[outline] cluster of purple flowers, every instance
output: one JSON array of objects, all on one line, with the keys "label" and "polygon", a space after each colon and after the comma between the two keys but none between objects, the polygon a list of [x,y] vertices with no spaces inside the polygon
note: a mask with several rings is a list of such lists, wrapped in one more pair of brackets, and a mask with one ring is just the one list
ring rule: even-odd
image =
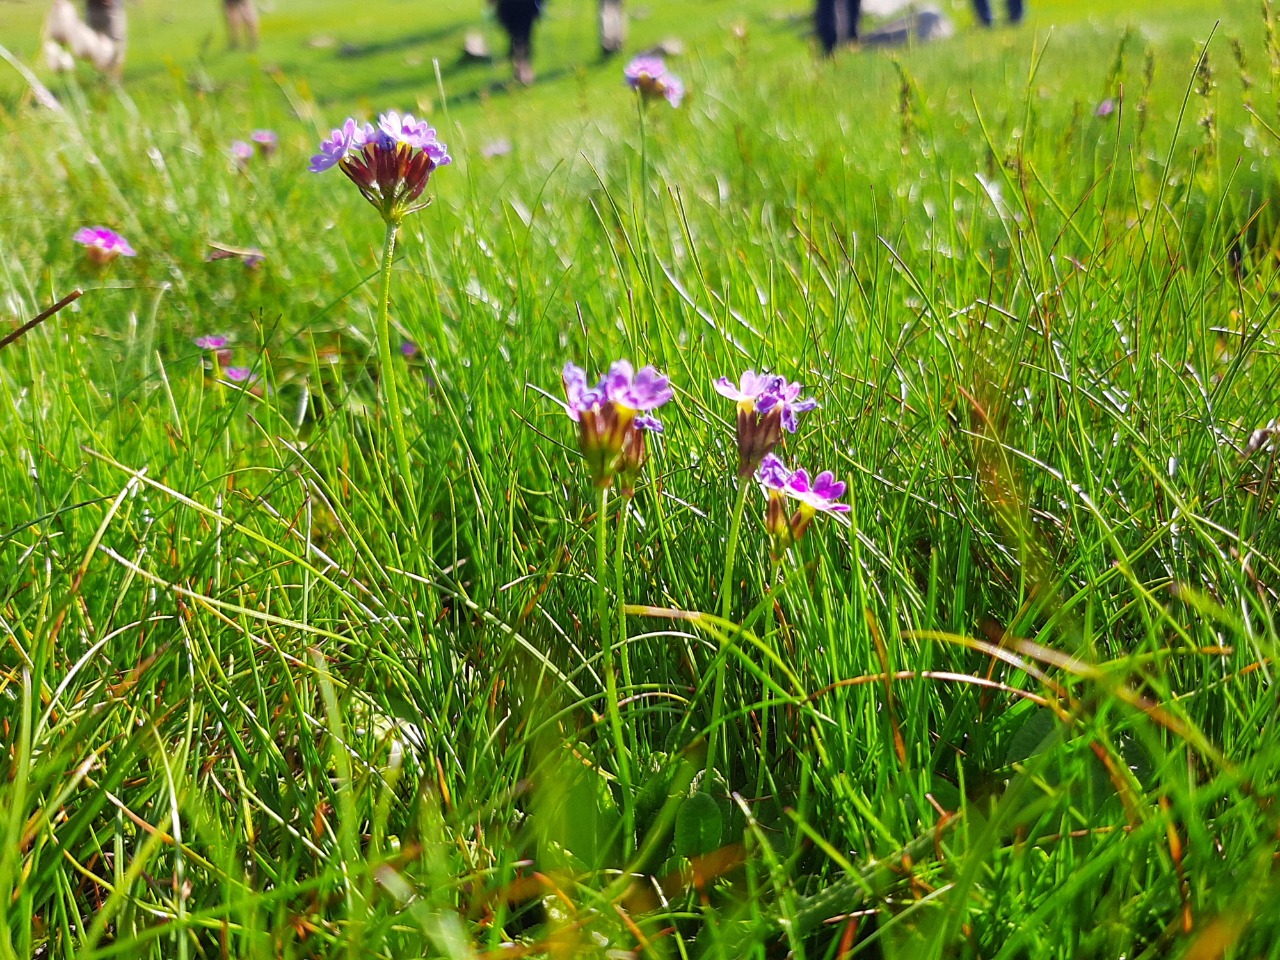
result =
[{"label": "cluster of purple flowers", "polygon": [[233,355],[228,347],[229,339],[226,335],[210,334],[195,338],[194,343],[199,349],[212,353],[215,375],[219,371],[231,383],[253,387],[257,379],[249,367],[229,365]]},{"label": "cluster of purple flowers", "polygon": [[89,260],[99,266],[107,264],[119,257],[135,257],[136,252],[124,237],[111,229],[101,226],[80,228],[73,236],[74,241],[84,246]]},{"label": "cluster of purple flowers", "polygon": [[435,130],[424,121],[418,121],[411,115],[391,111],[380,116],[377,126],[367,123],[360,125],[351,117],[320,144],[320,152],[312,157],[309,170],[314,173],[322,173],[336,166],[359,188],[362,194],[389,223],[396,223],[425,204],[415,205],[435,170],[452,162],[445,145],[439,142]]},{"label": "cluster of purple flowers", "polygon": [[[768,498],[766,513],[766,528],[773,545],[773,555],[780,558],[791,544],[800,539],[817,513],[844,514],[851,510],[850,505],[838,501],[846,492],[846,483],[837,480],[831,471],[823,471],[811,479],[807,469],[789,470],[775,453],[769,453],[763,459],[756,473],[756,478]],[[788,499],[798,501],[798,508],[788,515],[786,503]]]},{"label": "cluster of purple flowers", "polygon": [[[741,376],[737,386],[723,376],[714,383],[716,391],[737,404],[737,436],[740,480],[752,474],[768,496],[766,527],[772,541],[774,557],[780,557],[790,545],[801,538],[817,512],[848,513],[850,506],[837,502],[847,488],[829,471],[820,472],[812,481],[806,469],[788,470],[774,451],[785,432],[793,434],[798,430],[800,414],[818,408],[815,398],[802,398],[803,386],[782,376],[747,370]],[[799,501],[799,508],[789,516],[786,507],[787,498]]]},{"label": "cluster of purple flowers", "polygon": [[[784,434],[797,432],[800,415],[817,408],[816,399],[802,397],[803,386],[779,375],[746,370],[736,385],[723,376],[714,382],[715,391],[737,403],[738,474],[741,481],[753,474],[769,499],[765,523],[777,557],[802,536],[817,513],[845,514],[850,505],[839,502],[847,487],[828,470],[812,478],[806,469],[789,470],[774,452]],[[674,396],[668,377],[649,365],[637,372],[628,361],[616,361],[593,387],[583,369],[570,362],[562,371],[566,412],[579,426],[579,444],[596,487],[607,488],[619,477],[623,494],[631,497],[645,458],[645,433],[661,433],[662,424],[653,413]],[[798,508],[789,515],[786,501],[797,501]]]},{"label": "cluster of purple flowers", "polygon": [[685,88],[683,82],[668,70],[664,60],[656,56],[642,55],[632,60],[624,69],[625,82],[646,100],[665,99],[673,107],[679,107],[685,95]]},{"label": "cluster of purple flowers", "polygon": [[230,151],[233,160],[240,169],[244,169],[256,153],[264,157],[269,157],[276,152],[278,145],[278,137],[275,132],[267,129],[260,129],[252,132],[248,141],[238,139],[231,142]]},{"label": "cluster of purple flowers", "polygon": [[579,443],[595,485],[606,489],[619,477],[622,495],[630,497],[646,457],[645,433],[661,433],[664,427],[653,412],[674,397],[668,378],[649,365],[637,372],[629,362],[620,360],[613,363],[595,386],[589,386],[586,371],[570,362],[562,370],[562,379],[566,396],[565,411],[579,426]]},{"label": "cluster of purple flowers", "polygon": [[798,428],[799,414],[818,408],[817,401],[812,398],[801,398],[802,386],[782,376],[749,370],[742,373],[737,387],[724,376],[714,382],[716,392],[737,403],[737,438],[739,454],[739,477],[748,477],[780,441],[783,431],[794,434]]}]

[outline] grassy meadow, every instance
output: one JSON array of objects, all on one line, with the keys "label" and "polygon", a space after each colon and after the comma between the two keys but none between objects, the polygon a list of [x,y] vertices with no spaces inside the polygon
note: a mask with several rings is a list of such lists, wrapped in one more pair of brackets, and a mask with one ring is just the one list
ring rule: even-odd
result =
[{"label": "grassy meadow", "polygon": [[[957,37],[925,47],[814,58],[804,2],[633,0],[629,53],[675,36],[686,103],[640,107],[615,62],[598,61],[588,0],[552,0],[535,43],[536,86],[512,89],[506,64],[458,61],[469,28],[504,46],[478,0],[277,0],[264,11],[259,52],[226,51],[216,3],[135,3],[125,84],[50,75],[38,61],[41,4],[0,0],[0,44],[59,99],[47,110],[19,71],[0,61],[0,339],[75,289],[84,295],[0,350],[0,957],[694,958],[1252,958],[1280,956],[1280,714],[1277,709],[1280,397],[1275,156],[1280,149],[1280,23],[1263,3],[1032,1],[1026,25],[983,33],[956,2]],[[759,489],[749,479],[740,531],[734,408],[711,384],[749,368],[786,374],[821,403],[778,448],[788,465],[831,470],[848,484],[845,518],[819,515],[784,557],[771,558]],[[330,127],[393,108],[429,117],[456,160],[431,177],[432,206],[404,221],[391,279],[391,366],[376,351],[383,224],[344,176],[305,170]],[[669,373],[675,392],[632,499],[594,489],[559,398],[566,360],[596,375],[619,357]],[[139,255],[93,267],[71,234],[96,223],[119,230]],[[236,166],[228,145],[261,127],[279,133],[279,152]],[[261,265],[209,258],[210,244],[262,251]],[[231,340],[220,358],[193,342],[213,333]]]}]

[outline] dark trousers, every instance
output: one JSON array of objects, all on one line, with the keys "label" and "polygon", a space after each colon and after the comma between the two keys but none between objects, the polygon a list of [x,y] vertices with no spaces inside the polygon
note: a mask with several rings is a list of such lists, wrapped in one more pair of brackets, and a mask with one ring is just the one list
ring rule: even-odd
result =
[{"label": "dark trousers", "polygon": [[531,49],[531,36],[533,25],[541,12],[541,0],[497,0],[496,7],[497,18],[508,35],[511,45],[512,57],[520,55],[529,56]]},{"label": "dark trousers", "polygon": [[816,33],[825,53],[830,54],[841,41],[849,39],[857,39],[861,0],[817,0],[815,19]]},{"label": "dark trousers", "polygon": [[[974,6],[977,17],[984,25],[990,26],[994,23],[990,5],[990,0],[974,0]],[[1007,11],[1009,22],[1015,24],[1020,22],[1023,16],[1023,0],[1006,0]]]}]

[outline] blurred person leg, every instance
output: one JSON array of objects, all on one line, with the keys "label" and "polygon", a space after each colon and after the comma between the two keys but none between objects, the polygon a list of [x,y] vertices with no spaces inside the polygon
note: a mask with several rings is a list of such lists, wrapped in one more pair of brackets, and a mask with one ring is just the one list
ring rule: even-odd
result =
[{"label": "blurred person leg", "polygon": [[817,0],[815,12],[815,31],[824,54],[828,55],[832,53],[838,41],[836,21],[836,0]]},{"label": "blurred person leg", "polygon": [[985,26],[989,27],[993,25],[993,20],[989,0],[974,0],[974,7],[975,13],[979,21]]},{"label": "blurred person leg", "polygon": [[600,0],[599,12],[600,22],[600,42],[602,54],[607,57],[618,53],[622,48],[625,38],[626,23],[622,0]]},{"label": "blurred person leg", "polygon": [[86,0],[86,10],[85,23],[91,30],[110,41],[110,44],[103,47],[103,53],[94,60],[99,69],[117,78],[122,75],[125,56],[127,29],[126,17],[123,0]]},{"label": "blurred person leg", "polygon": [[533,26],[541,11],[541,0],[497,0],[496,7],[497,18],[507,33],[510,41],[509,55],[517,81],[525,85],[531,84],[535,77],[531,61],[532,52],[531,37]]},{"label": "blurred person leg", "polygon": [[846,0],[845,12],[847,20],[846,29],[846,38],[855,41],[859,38],[861,0]]},{"label": "blurred person leg", "polygon": [[1024,4],[1023,0],[1008,0],[1007,6],[1009,23],[1013,24],[1017,24],[1022,21],[1024,14]]}]

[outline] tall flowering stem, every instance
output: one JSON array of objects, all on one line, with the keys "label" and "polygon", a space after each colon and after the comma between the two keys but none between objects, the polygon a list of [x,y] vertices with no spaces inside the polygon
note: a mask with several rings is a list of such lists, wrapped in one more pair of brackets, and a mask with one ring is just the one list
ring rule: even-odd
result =
[{"label": "tall flowering stem", "polygon": [[[585,370],[567,362],[562,371],[566,413],[578,426],[578,443],[597,491],[595,603],[602,647],[609,721],[617,760],[617,776],[624,795],[624,843],[628,856],[634,843],[630,762],[622,723],[614,664],[615,640],[621,653],[625,684],[631,683],[623,602],[626,506],[632,496],[646,457],[646,434],[662,432],[662,425],[653,412],[673,397],[668,378],[649,366],[636,372],[630,363],[617,360],[594,386],[589,385]],[[610,490],[617,480],[625,503],[618,523],[615,576],[618,627],[616,633],[610,626],[610,611],[605,583],[608,570],[608,531],[607,514]]]},{"label": "tall flowering stem", "polygon": [[[795,433],[798,428],[799,414],[817,408],[817,402],[811,398],[801,398],[802,386],[781,376],[747,370],[741,376],[737,385],[722,376],[714,384],[717,393],[736,402],[736,434],[738,453],[738,491],[732,515],[721,585],[721,617],[728,622],[733,618],[736,586],[735,567],[750,478],[763,459],[770,456],[785,432]],[[725,693],[726,663],[722,659],[718,667],[713,699],[713,719],[720,717]],[[707,763],[709,770],[715,758],[716,730],[712,727]]]},{"label": "tall flowering stem", "polygon": [[396,453],[397,468],[409,494],[410,503],[414,498],[413,474],[410,468],[409,448],[404,429],[403,414],[399,401],[396,368],[393,364],[391,345],[389,310],[393,261],[399,227],[399,221],[387,220],[382,256],[382,287],[380,295],[376,337],[385,403],[388,410]]},{"label": "tall flowering stem", "polygon": [[389,314],[391,274],[399,226],[405,217],[424,208],[430,201],[421,199],[434,171],[453,162],[444,144],[440,143],[433,128],[409,115],[391,111],[380,116],[377,126],[369,123],[361,125],[352,117],[320,144],[320,152],[311,158],[310,172],[322,173],[337,166],[385,221],[385,234],[381,266],[382,278],[376,334],[383,398],[388,408],[396,454],[396,467],[412,499],[413,485],[409,454],[392,355]]},{"label": "tall flowering stem", "polygon": [[603,670],[605,677],[608,717],[617,765],[617,776],[623,795],[625,853],[629,856],[635,827],[631,821],[633,804],[629,802],[631,790],[630,765],[621,717],[617,680],[614,668],[614,647],[613,632],[610,628],[610,608],[607,595],[606,580],[608,569],[608,530],[607,515],[610,487],[601,485],[598,493],[596,535],[596,571],[595,588],[597,615],[603,651]]}]

